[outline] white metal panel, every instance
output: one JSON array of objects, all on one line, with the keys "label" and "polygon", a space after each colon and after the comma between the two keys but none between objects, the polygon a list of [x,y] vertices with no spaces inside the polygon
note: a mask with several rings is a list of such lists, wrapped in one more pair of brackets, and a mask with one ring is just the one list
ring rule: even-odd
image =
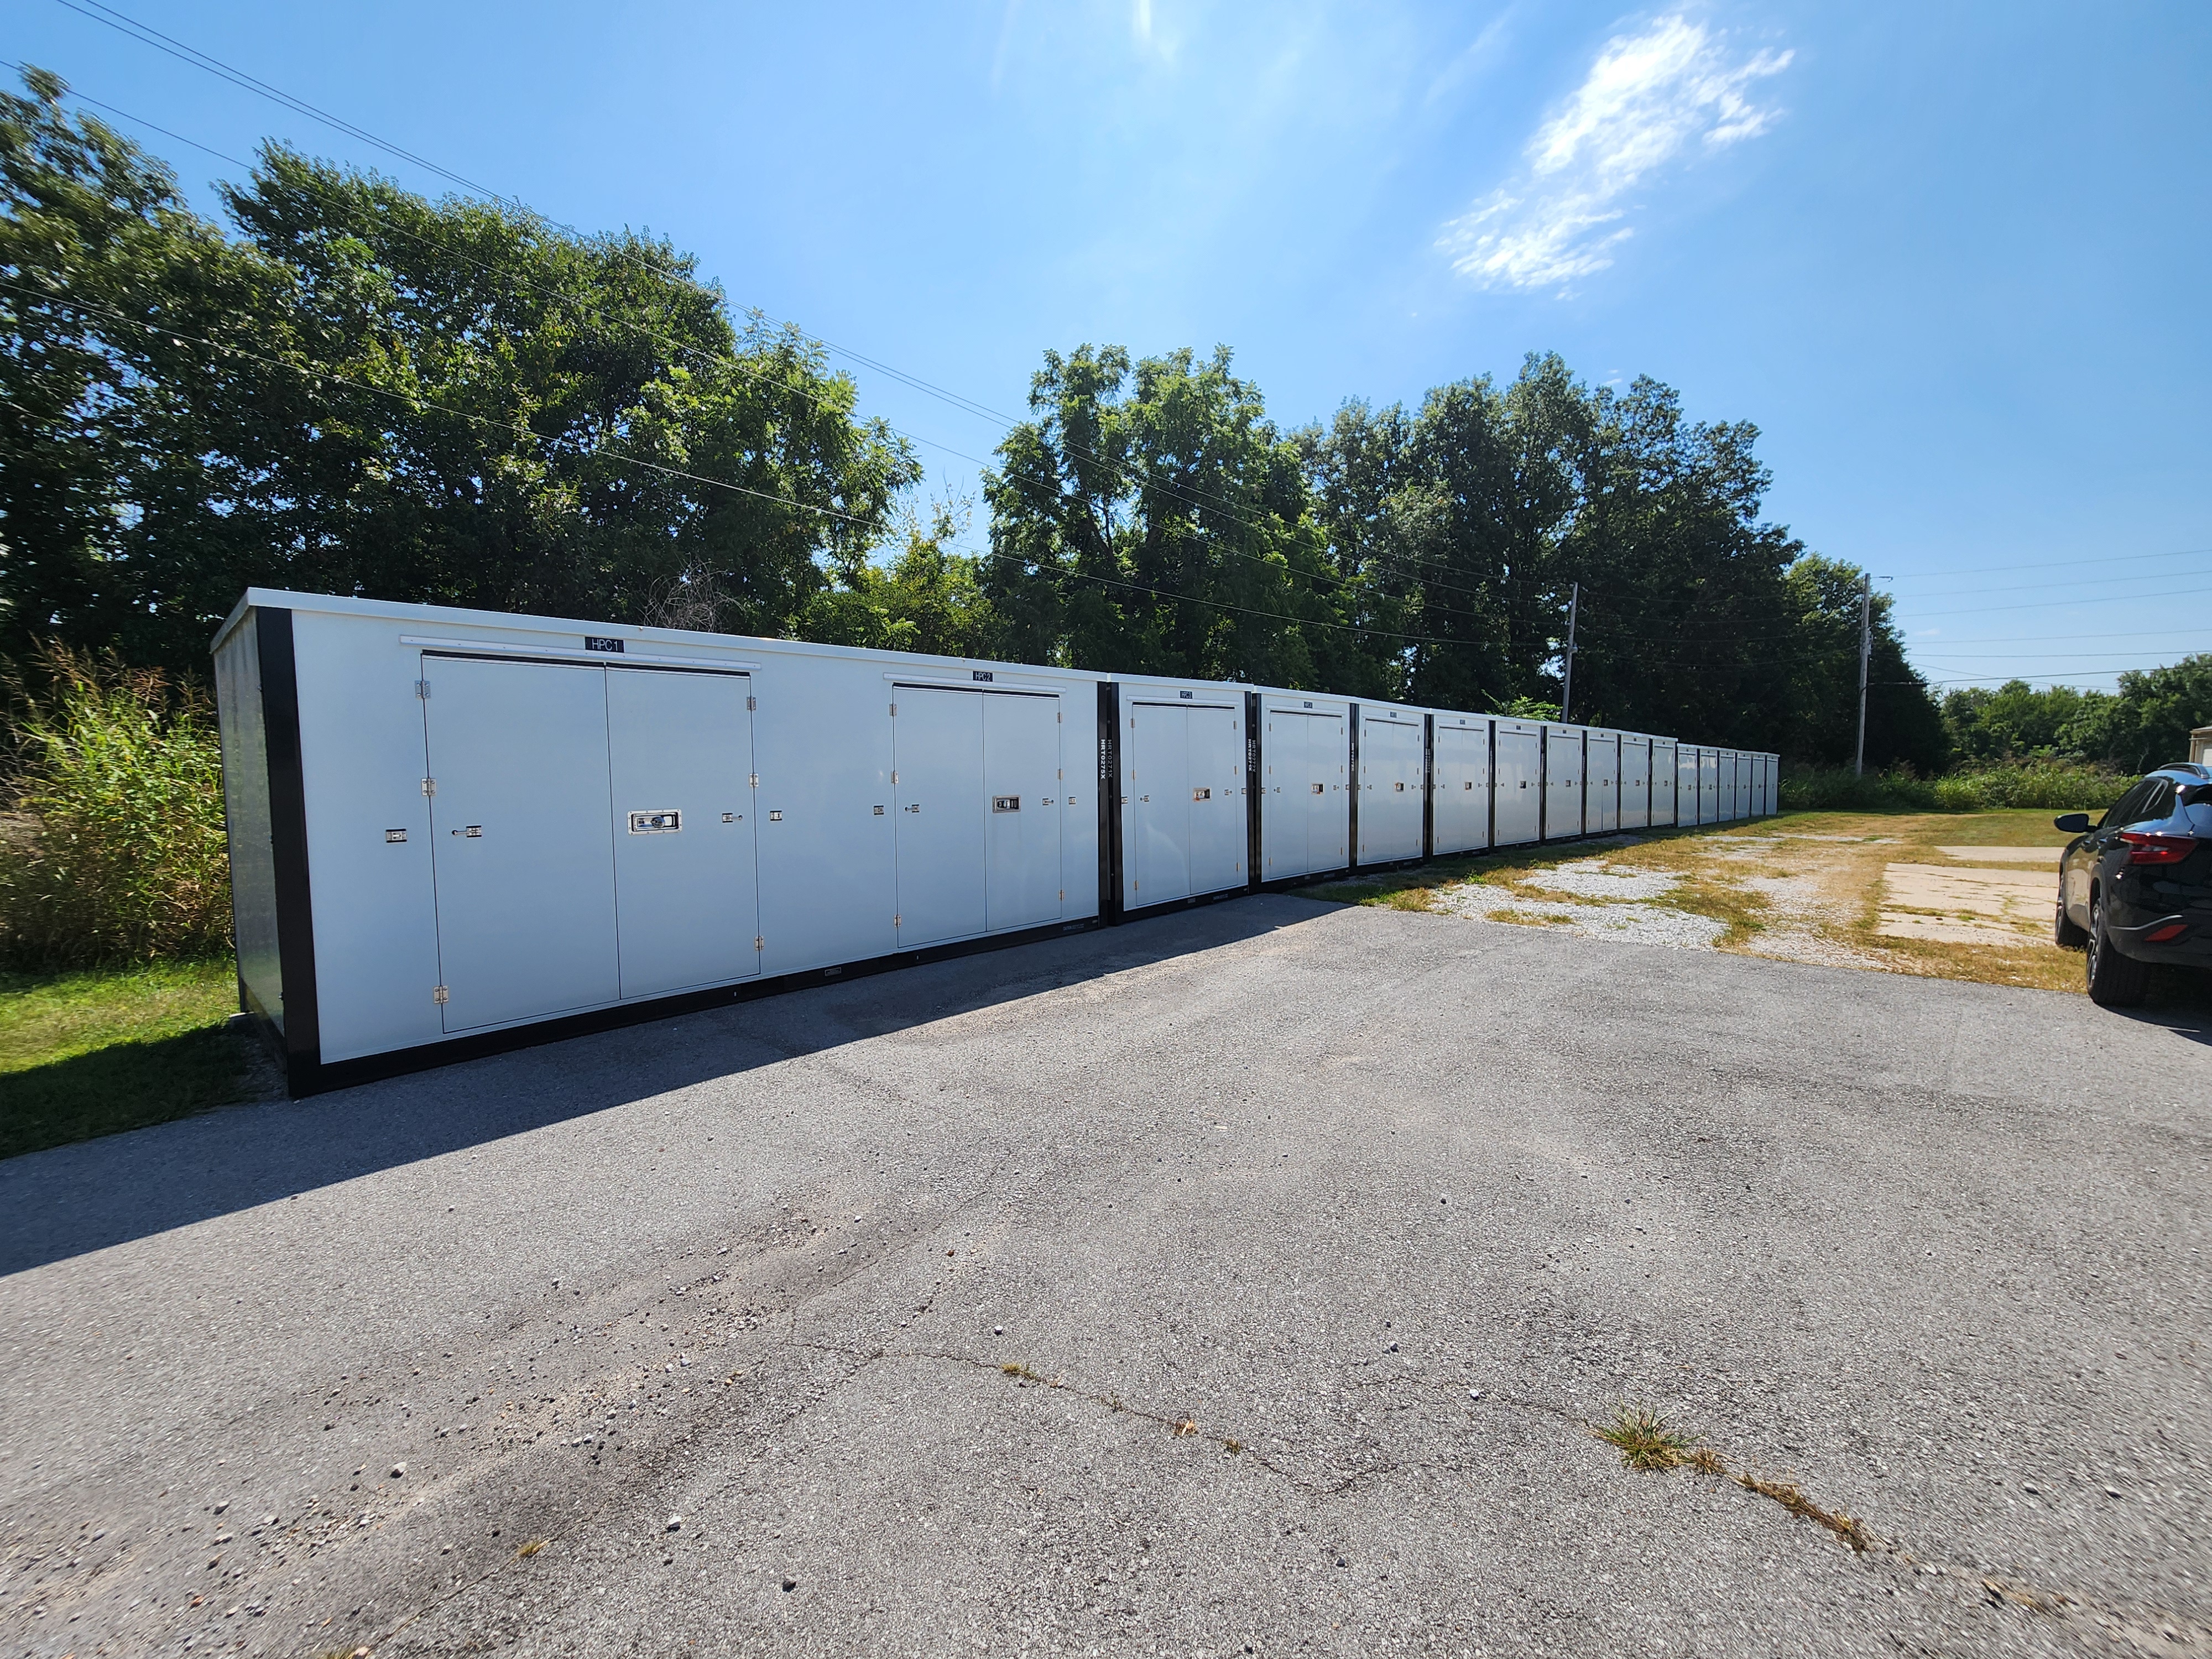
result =
[{"label": "white metal panel", "polygon": [[1503,847],[1534,842],[1541,837],[1542,726],[1500,720],[1495,728],[1494,844]]},{"label": "white metal panel", "polygon": [[988,929],[986,820],[989,805],[984,787],[983,698],[976,693],[900,686],[895,728],[898,944],[908,947],[981,934]]},{"label": "white metal panel", "polygon": [[1490,719],[1482,716],[1438,714],[1433,716],[1433,805],[1431,830],[1434,853],[1440,854],[1484,849],[1490,844],[1489,813],[1491,790]]},{"label": "white metal panel", "polygon": [[1696,822],[1701,825],[1717,821],[1719,754],[1717,750],[1700,747],[1698,751],[1698,805]]},{"label": "white metal panel", "polygon": [[1678,746],[1674,740],[1654,738],[1651,741],[1651,788],[1650,823],[1653,827],[1672,826],[1677,822]]},{"label": "white metal panel", "polygon": [[1620,827],[1620,740],[1619,732],[1593,729],[1586,736],[1584,758],[1586,784],[1584,796],[1585,827],[1589,834],[1613,833]]},{"label": "white metal panel", "polygon": [[1740,751],[1731,754],[1726,772],[1724,787],[1727,796],[1727,815],[1730,820],[1740,820],[1752,816],[1751,801],[1751,779],[1752,757]]},{"label": "white metal panel", "polygon": [[1414,711],[1361,705],[1358,716],[1360,783],[1358,861],[1369,864],[1419,858],[1422,853],[1422,815],[1425,747],[1424,717]]},{"label": "white metal panel", "polygon": [[1270,693],[1262,700],[1261,776],[1265,793],[1261,802],[1262,879],[1279,879],[1345,867],[1348,864],[1350,802],[1348,705]]},{"label": "white metal panel", "polygon": [[1242,703],[1222,702],[1218,687],[1200,690],[1168,702],[1160,688],[1139,685],[1125,708],[1122,756],[1124,904],[1133,908],[1243,886],[1248,827]]},{"label": "white metal panel", "polygon": [[1650,824],[1652,740],[1645,737],[1623,734],[1620,740],[1619,827],[1624,830],[1643,830]]},{"label": "white metal panel", "polygon": [[1059,919],[1061,913],[1061,832],[1066,812],[1060,804],[1060,698],[1056,696],[999,694],[982,695],[984,792],[988,798],[986,820],[987,851],[986,926],[994,932],[1037,926]]},{"label": "white metal panel", "polygon": [[1572,838],[1583,833],[1584,727],[1547,725],[1544,728],[1544,840]]},{"label": "white metal panel", "polygon": [[1188,734],[1190,786],[1190,890],[1195,896],[1243,887],[1248,879],[1244,866],[1249,842],[1243,708],[1194,703],[1184,709]]},{"label": "white metal panel", "polygon": [[429,802],[444,1029],[448,1033],[559,1013],[617,1000],[619,992],[605,672],[600,668],[441,658],[422,665],[434,693],[425,704],[428,767],[437,791]]},{"label": "white metal panel", "polygon": [[735,675],[608,668],[605,690],[621,993],[626,1000],[730,981],[759,973],[758,915],[748,679]]},{"label": "white metal panel", "polygon": [[1182,706],[1137,700],[1127,708],[1122,733],[1124,904],[1131,908],[1183,898],[1190,894],[1189,848],[1191,790],[1187,719]]}]

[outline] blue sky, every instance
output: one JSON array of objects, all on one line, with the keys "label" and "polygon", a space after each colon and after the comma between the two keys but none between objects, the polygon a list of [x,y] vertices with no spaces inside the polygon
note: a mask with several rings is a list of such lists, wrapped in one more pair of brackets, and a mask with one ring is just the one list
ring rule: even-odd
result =
[{"label": "blue sky", "polygon": [[[649,226],[694,252],[732,298],[991,410],[1018,415],[1042,349],[1110,340],[1141,353],[1227,343],[1285,426],[1325,417],[1348,395],[1385,404],[1552,349],[1593,382],[1651,374],[1677,386],[1695,416],[1755,421],[1776,482],[1768,507],[1811,546],[1886,577],[1917,662],[1933,680],[2087,684],[2212,646],[2212,476],[2203,386],[2211,363],[2212,10],[2193,4],[1509,6],[1010,0],[939,7],[386,3],[342,8],[116,0],[128,14],[566,223]],[[163,55],[52,0],[16,0],[0,45],[139,118],[238,155],[272,135],[439,192],[441,181]],[[918,439],[936,490],[970,495],[1000,426],[854,362],[866,405]],[[207,180],[234,171],[160,135],[143,134],[208,208]]]}]

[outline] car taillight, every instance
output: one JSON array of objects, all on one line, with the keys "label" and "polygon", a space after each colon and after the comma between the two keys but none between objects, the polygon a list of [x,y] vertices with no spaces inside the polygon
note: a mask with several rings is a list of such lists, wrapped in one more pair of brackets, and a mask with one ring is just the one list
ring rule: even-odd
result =
[{"label": "car taillight", "polygon": [[2196,850],[2197,842],[2195,836],[2166,832],[2122,831],[2118,839],[2130,848],[2129,862],[2133,865],[2164,865],[2176,863],[2186,858]]}]

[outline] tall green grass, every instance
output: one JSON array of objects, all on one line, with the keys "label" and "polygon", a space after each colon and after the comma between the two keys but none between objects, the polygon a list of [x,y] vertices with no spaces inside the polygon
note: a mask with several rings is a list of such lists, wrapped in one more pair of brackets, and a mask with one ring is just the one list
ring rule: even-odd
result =
[{"label": "tall green grass", "polygon": [[1779,801],[1784,810],[1913,811],[1960,813],[2001,809],[2103,810],[2118,799],[2135,779],[2081,763],[2048,762],[1954,774],[1924,780],[1903,769],[1856,776],[1849,769],[1784,764],[1781,771]]},{"label": "tall green grass", "polygon": [[11,746],[5,782],[10,814],[0,832],[0,952],[18,966],[38,969],[209,956],[228,949],[231,919],[218,732],[206,694],[161,674],[55,645],[46,647],[12,684]]}]

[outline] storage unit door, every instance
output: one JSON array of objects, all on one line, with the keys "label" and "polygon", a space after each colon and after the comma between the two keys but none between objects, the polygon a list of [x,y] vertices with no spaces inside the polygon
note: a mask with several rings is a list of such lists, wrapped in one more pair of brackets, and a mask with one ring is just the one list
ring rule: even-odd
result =
[{"label": "storage unit door", "polygon": [[1421,854],[1423,732],[1419,720],[1362,713],[1360,744],[1359,859],[1363,864],[1418,858]]},{"label": "storage unit door", "polygon": [[1700,825],[1717,821],[1718,751],[1699,750],[1698,755],[1698,811],[1697,821]]},{"label": "storage unit door", "polygon": [[1540,733],[1534,731],[1510,731],[1502,726],[1498,730],[1495,792],[1495,830],[1497,845],[1506,846],[1534,842],[1540,836]]},{"label": "storage unit door", "polygon": [[1435,729],[1433,830],[1435,850],[1439,854],[1480,849],[1487,847],[1490,788],[1489,730],[1486,723],[1465,726],[1444,725],[1440,719]]},{"label": "storage unit door", "polygon": [[1137,702],[1130,707],[1123,752],[1125,906],[1131,908],[1180,899],[1190,894],[1188,743],[1186,713],[1181,707]]},{"label": "storage unit door", "polygon": [[1753,772],[1754,763],[1752,756],[1740,754],[1735,758],[1734,817],[1740,818],[1751,817],[1754,810],[1753,803]]},{"label": "storage unit door", "polygon": [[1571,837],[1583,833],[1583,741],[1581,734],[1546,733],[1546,767],[1544,839],[1553,840]]},{"label": "storage unit door", "polygon": [[1198,896],[1244,886],[1247,878],[1243,866],[1249,843],[1244,750],[1241,711],[1226,708],[1193,705],[1182,710],[1187,726],[1189,834],[1189,892]]},{"label": "storage unit door", "polygon": [[1061,913],[1061,834],[1063,809],[1060,770],[1060,699],[1053,696],[981,694],[985,792],[988,795],[986,924],[992,932],[1036,926],[1058,920]]},{"label": "storage unit door", "polygon": [[1314,872],[1341,868],[1350,863],[1350,816],[1351,792],[1349,714],[1301,714],[1308,727],[1305,741],[1307,793],[1301,798],[1307,805],[1306,872]]},{"label": "storage unit door", "polygon": [[902,686],[896,690],[897,714],[893,723],[898,941],[902,948],[979,934],[988,930],[986,825],[989,805],[984,788],[983,698],[980,694]]},{"label": "storage unit door", "polygon": [[1620,828],[1620,744],[1617,736],[1592,734],[1587,740],[1585,761],[1587,787],[1585,797],[1586,826],[1591,833],[1609,833]]},{"label": "storage unit door", "polygon": [[1651,746],[1650,823],[1653,827],[1671,826],[1676,823],[1677,745],[1655,740]]},{"label": "storage unit door", "polygon": [[435,781],[430,814],[444,1030],[454,1032],[612,1003],[620,996],[614,860],[611,831],[606,682],[602,668],[444,658],[425,662],[427,775]]},{"label": "storage unit door", "polygon": [[758,907],[748,679],[732,675],[609,669],[605,672],[622,997],[647,996],[724,982],[759,973]]},{"label": "storage unit door", "polygon": [[1272,880],[1298,874],[1307,869],[1307,826],[1311,815],[1309,802],[1308,732],[1314,723],[1308,717],[1263,708],[1261,742],[1261,880]]},{"label": "storage unit door", "polygon": [[1650,825],[1650,779],[1651,751],[1648,739],[1624,738],[1621,744],[1620,769],[1620,772],[1619,825],[1622,830],[1642,829]]}]

